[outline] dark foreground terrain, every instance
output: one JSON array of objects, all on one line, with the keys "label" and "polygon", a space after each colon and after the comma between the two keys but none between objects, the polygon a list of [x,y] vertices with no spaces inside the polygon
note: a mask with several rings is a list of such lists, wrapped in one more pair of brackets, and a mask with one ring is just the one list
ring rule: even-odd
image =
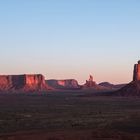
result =
[{"label": "dark foreground terrain", "polygon": [[54,92],[42,95],[27,95],[23,94],[13,95],[0,95],[0,140],[140,140],[140,98],[132,97],[123,97],[101,96],[84,96],[88,93],[72,92]]}]

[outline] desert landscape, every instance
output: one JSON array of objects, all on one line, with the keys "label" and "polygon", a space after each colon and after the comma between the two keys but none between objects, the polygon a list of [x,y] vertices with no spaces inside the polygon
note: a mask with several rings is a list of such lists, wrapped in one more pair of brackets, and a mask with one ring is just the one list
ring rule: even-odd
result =
[{"label": "desert landscape", "polygon": [[140,0],[0,0],[0,140],[140,140]]},{"label": "desert landscape", "polygon": [[40,75],[22,75],[0,76],[0,87],[1,91],[0,98],[0,140],[26,140],[31,139],[35,140],[39,139],[44,140],[91,140],[95,139],[126,140],[136,140],[140,139],[140,91],[139,87],[140,75],[140,62],[134,66],[133,81],[128,84],[113,85],[106,82],[99,84],[96,83],[91,75],[84,85],[79,85],[77,81],[72,79],[60,80],[45,80],[44,76]]},{"label": "desert landscape", "polygon": [[89,93],[83,93],[76,91],[66,91],[64,92],[49,92],[48,94],[40,95],[35,94],[33,95],[20,94],[16,95],[0,95],[0,139],[3,140],[31,140],[31,139],[35,140],[39,139],[44,140],[89,140],[97,139],[122,140],[135,140],[140,139],[140,99],[135,97],[126,97],[92,96],[85,96]]}]

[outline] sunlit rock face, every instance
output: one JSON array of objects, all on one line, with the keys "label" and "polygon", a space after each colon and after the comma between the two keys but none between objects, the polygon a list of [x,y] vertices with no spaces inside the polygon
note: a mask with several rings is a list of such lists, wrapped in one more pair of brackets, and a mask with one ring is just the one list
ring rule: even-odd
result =
[{"label": "sunlit rock face", "polygon": [[6,76],[2,75],[1,77],[0,75],[0,90],[8,90],[12,88],[13,87],[12,82],[12,77],[10,76]]},{"label": "sunlit rock face", "polygon": [[48,89],[48,86],[46,85],[44,76],[40,74],[36,75],[25,75],[24,84],[25,85],[24,89],[27,90],[34,90],[43,91],[44,89],[44,91]]},{"label": "sunlit rock face", "polygon": [[53,80],[47,80],[46,82],[47,84],[55,89],[79,89],[80,87],[78,83],[75,79],[69,79],[61,80],[57,80],[51,79]]},{"label": "sunlit rock face", "polygon": [[64,87],[66,86],[66,81],[64,80],[59,80],[58,79],[57,84]]},{"label": "sunlit rock face", "polygon": [[45,84],[45,79],[43,75],[39,74],[35,74],[31,75],[1,75],[0,78],[0,91],[44,91],[48,89],[48,87],[46,83]]},{"label": "sunlit rock face", "polygon": [[138,64],[135,64],[134,67],[133,80],[134,81],[139,81],[140,79],[140,61],[138,61]]}]

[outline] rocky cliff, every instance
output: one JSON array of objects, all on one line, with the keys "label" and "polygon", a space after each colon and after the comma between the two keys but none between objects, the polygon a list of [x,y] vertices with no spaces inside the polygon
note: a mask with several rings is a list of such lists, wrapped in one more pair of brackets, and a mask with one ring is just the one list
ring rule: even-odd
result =
[{"label": "rocky cliff", "polygon": [[45,91],[50,88],[49,87],[45,82],[45,79],[43,75],[39,74],[34,74],[32,75],[0,75],[0,90],[1,92],[6,91],[23,91],[27,92],[28,91]]},{"label": "rocky cliff", "polygon": [[133,77],[133,81],[139,81],[140,79],[140,61],[137,62],[139,63],[134,65]]},{"label": "rocky cliff", "polygon": [[134,65],[133,77],[133,81],[128,84],[116,92],[115,91],[114,95],[127,96],[140,96],[140,61],[137,62],[139,63]]},{"label": "rocky cliff", "polygon": [[55,89],[80,89],[80,87],[78,83],[75,79],[69,79],[61,80],[57,80],[51,79],[53,80],[46,80],[46,82],[47,84]]}]

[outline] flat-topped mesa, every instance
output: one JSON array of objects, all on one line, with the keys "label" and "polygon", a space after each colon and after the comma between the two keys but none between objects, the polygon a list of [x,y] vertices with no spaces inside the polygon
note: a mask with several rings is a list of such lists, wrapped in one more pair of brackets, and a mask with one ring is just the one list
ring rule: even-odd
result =
[{"label": "flat-topped mesa", "polygon": [[45,83],[45,79],[43,75],[39,74],[34,74],[28,75],[24,74],[26,75],[0,75],[0,91],[26,91],[24,92],[33,91],[46,91],[48,89],[48,85]]},{"label": "flat-topped mesa", "polygon": [[78,80],[73,79],[69,79],[59,80],[52,79],[50,80],[46,80],[46,82],[47,84],[55,89],[68,89],[66,90],[70,89],[72,90],[75,89],[80,89],[80,87],[77,81]]},{"label": "flat-topped mesa", "polygon": [[139,81],[140,79],[140,61],[139,59],[138,64],[135,64],[134,67],[133,77],[133,81]]}]

